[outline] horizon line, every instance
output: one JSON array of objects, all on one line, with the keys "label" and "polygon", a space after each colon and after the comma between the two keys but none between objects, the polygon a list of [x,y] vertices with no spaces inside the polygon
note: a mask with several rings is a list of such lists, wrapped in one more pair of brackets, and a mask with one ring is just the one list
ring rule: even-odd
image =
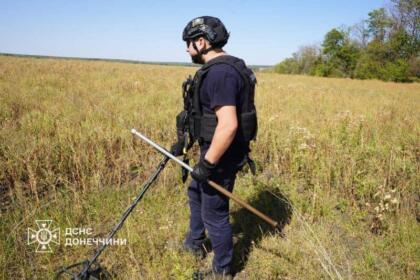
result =
[{"label": "horizon line", "polygon": [[[175,62],[153,61],[145,61],[129,59],[109,58],[82,57],[64,56],[46,55],[30,54],[10,53],[6,53],[0,52],[0,56],[6,56],[27,57],[32,58],[51,59],[76,60],[99,61],[119,62],[124,63],[140,64],[163,65],[179,66],[194,67],[200,67],[200,65],[189,62]],[[247,65],[251,68],[270,68],[275,66],[273,65],[260,65]]]}]

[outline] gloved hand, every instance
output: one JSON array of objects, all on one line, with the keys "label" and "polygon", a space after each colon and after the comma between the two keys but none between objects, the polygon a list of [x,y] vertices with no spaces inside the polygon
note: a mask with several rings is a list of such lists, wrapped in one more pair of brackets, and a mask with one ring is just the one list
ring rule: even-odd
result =
[{"label": "gloved hand", "polygon": [[215,169],[216,165],[214,164],[209,163],[208,161],[203,158],[195,165],[191,174],[192,178],[199,182],[206,182],[207,180],[211,175]]},{"label": "gloved hand", "polygon": [[183,155],[183,153],[184,143],[183,143],[179,141],[175,143],[171,146],[170,153],[174,155],[175,156],[179,156]]}]

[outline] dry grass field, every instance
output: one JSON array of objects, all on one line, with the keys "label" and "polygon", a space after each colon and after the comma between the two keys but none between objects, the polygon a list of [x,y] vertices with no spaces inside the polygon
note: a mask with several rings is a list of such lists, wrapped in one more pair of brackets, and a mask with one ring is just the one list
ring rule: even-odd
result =
[{"label": "dry grass field", "polygon": [[[257,142],[253,143],[252,156],[257,164],[258,172],[256,177],[245,171],[239,175],[234,192],[257,208],[284,223],[284,238],[272,232],[266,224],[231,202],[231,219],[235,235],[235,279],[420,279],[420,189],[420,143],[419,139],[420,109],[420,84],[401,84],[384,82],[282,75],[259,72],[256,102],[259,115],[259,132]],[[51,279],[58,268],[90,257],[96,247],[91,245],[65,246],[65,228],[92,228],[92,238],[105,237],[138,192],[142,183],[154,170],[163,156],[130,134],[130,129],[135,128],[166,148],[175,140],[175,116],[182,108],[181,82],[197,69],[190,67],[162,66],[110,62],[0,57],[0,279]],[[109,247],[100,258],[101,265],[107,269],[115,279],[191,279],[195,269],[210,265],[212,255],[199,262],[178,247],[187,230],[188,216],[186,185],[182,184],[179,167],[170,162],[116,237],[127,239],[127,245]],[[52,253],[36,253],[37,244],[28,244],[28,228],[37,229],[36,220],[53,220],[52,228],[59,228],[61,233],[60,244],[51,244]],[[190,151],[191,159],[197,155],[196,148]]]}]

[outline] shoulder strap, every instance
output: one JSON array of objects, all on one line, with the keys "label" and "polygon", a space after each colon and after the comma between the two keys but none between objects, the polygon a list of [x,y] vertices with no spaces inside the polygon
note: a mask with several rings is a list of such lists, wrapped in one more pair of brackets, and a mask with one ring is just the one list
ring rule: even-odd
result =
[{"label": "shoulder strap", "polygon": [[227,55],[223,55],[215,58],[211,60],[203,66],[198,72],[201,72],[200,77],[199,85],[201,84],[201,80],[205,73],[207,73],[210,68],[211,67],[217,64],[227,64],[233,67],[241,76],[244,81],[245,89],[246,95],[245,93],[244,101],[242,105],[242,112],[247,112],[252,110],[253,98],[253,93],[255,86],[257,82],[255,75],[252,70],[248,68],[243,60],[233,56]]}]

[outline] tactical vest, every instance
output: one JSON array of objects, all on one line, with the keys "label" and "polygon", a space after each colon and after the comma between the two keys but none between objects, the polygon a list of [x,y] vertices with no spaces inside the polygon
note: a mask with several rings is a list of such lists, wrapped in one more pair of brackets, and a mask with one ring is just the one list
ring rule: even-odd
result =
[{"label": "tactical vest", "polygon": [[[255,140],[257,132],[257,116],[254,101],[256,78],[252,70],[247,67],[243,60],[229,55],[224,55],[212,59],[196,72],[194,79],[189,78],[183,85],[184,95],[184,111],[176,118],[182,118],[187,126],[190,137],[193,143],[196,139],[200,142],[211,142],[217,125],[217,118],[215,113],[208,114],[202,112],[200,102],[200,91],[203,80],[211,67],[217,64],[227,64],[232,66],[241,76],[244,82],[241,94],[244,95],[242,106],[237,105],[238,127],[234,141],[249,143],[251,140]],[[181,119],[177,120],[178,125],[181,120]]]}]

